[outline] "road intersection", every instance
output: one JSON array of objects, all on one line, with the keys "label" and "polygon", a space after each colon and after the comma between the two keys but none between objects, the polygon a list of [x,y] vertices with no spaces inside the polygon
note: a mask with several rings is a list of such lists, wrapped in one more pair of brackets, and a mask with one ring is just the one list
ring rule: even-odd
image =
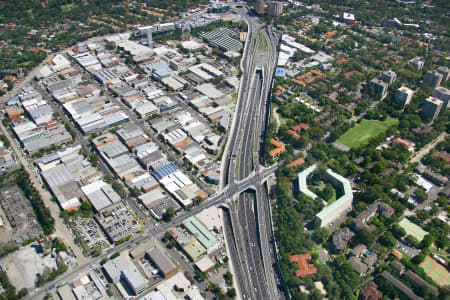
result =
[{"label": "road intersection", "polygon": [[[237,13],[241,15],[248,25],[248,34],[241,65],[243,72],[236,110],[222,162],[222,171],[221,190],[206,201],[166,223],[149,227],[132,239],[97,257],[87,260],[62,275],[54,281],[32,292],[29,299],[40,299],[51,285],[58,286],[75,279],[79,275],[97,266],[102,259],[109,257],[112,253],[127,250],[150,238],[158,238],[173,226],[211,206],[219,206],[225,209],[229,220],[229,226],[225,226],[225,238],[238,285],[239,296],[244,299],[280,299],[284,296],[280,293],[277,282],[279,282],[276,269],[277,258],[273,234],[269,200],[266,182],[269,177],[273,175],[278,163],[266,168],[261,164],[264,160],[264,140],[270,108],[269,99],[276,59],[278,37],[256,17],[249,16],[246,8],[232,8]],[[268,46],[260,48],[260,43]]]},{"label": "road intersection", "polygon": [[[263,168],[260,163],[264,162],[263,149],[268,113],[270,109],[268,101],[272,84],[272,76],[274,72],[278,39],[269,28],[264,25],[255,17],[250,17],[244,12],[238,11],[248,24],[247,40],[241,65],[243,72],[238,102],[233,123],[223,161],[222,186],[234,186],[235,182],[248,177],[254,172]],[[229,206],[228,213],[229,217],[224,228],[227,246],[237,281],[240,296],[244,299],[278,299],[282,297],[277,286],[276,266],[276,254],[271,223],[270,205],[264,180],[259,180],[246,190],[233,191],[233,197],[237,201],[232,201]]]}]

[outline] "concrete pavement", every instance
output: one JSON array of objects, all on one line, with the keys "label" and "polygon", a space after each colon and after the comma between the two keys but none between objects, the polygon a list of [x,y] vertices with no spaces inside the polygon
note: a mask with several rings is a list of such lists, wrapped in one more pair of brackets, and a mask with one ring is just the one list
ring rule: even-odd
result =
[{"label": "concrete pavement", "polygon": [[42,188],[44,185],[40,177],[34,171],[30,166],[27,160],[23,157],[23,153],[16,143],[16,141],[11,138],[7,130],[0,121],[0,128],[3,133],[8,139],[15,154],[24,168],[28,173],[30,175],[30,179],[40,195],[44,202],[45,206],[49,208],[51,214],[55,221],[55,235],[61,238],[64,242],[73,252],[77,260],[77,264],[82,264],[88,260],[83,256],[82,251],[74,242],[73,237],[71,231],[67,227],[59,216],[60,212],[60,208],[58,206],[55,202],[51,201],[52,196],[50,194],[46,189]]},{"label": "concrete pavement", "polygon": [[413,158],[410,159],[410,163],[412,164],[413,163],[418,162],[434,148],[437,144],[445,139],[448,135],[446,132],[442,132],[439,136],[420,150],[415,154]]},{"label": "concrete pavement", "polygon": [[[245,17],[249,30],[247,37],[246,46],[241,64],[244,74],[242,78],[238,102],[232,126],[228,143],[223,160],[222,185],[233,185],[240,179],[249,177],[255,167],[259,168],[260,154],[264,142],[263,138],[267,122],[268,97],[271,86],[275,60],[277,40],[273,41],[270,35],[263,30],[262,36],[259,33],[263,26],[253,18]],[[276,259],[274,248],[272,243],[273,237],[271,222],[266,220],[270,217],[268,198],[264,196],[261,181],[255,180],[254,184],[247,187],[257,191],[251,196],[247,193],[239,196],[237,204],[232,200],[229,212],[231,225],[224,228],[228,248],[231,252],[232,264],[237,278],[239,295],[247,299],[279,299],[280,295],[276,283],[273,265]],[[266,39],[269,49],[258,49],[260,37]],[[264,66],[264,71],[254,72],[256,67]]]},{"label": "concrete pavement", "polygon": [[[222,186],[227,186],[215,196],[189,211],[177,217],[168,223],[151,228],[147,228],[144,234],[138,235],[128,242],[114,248],[114,251],[123,251],[151,237],[157,237],[173,226],[208,207],[220,205],[229,208],[231,212],[231,232],[224,229],[227,242],[235,245],[234,251],[235,255],[230,254],[238,286],[238,291],[247,299],[279,299],[280,295],[275,283],[273,264],[276,260],[274,251],[269,250],[272,248],[273,233],[271,229],[270,217],[270,213],[267,195],[264,195],[262,181],[273,172],[263,168],[259,165],[261,148],[264,142],[263,137],[267,122],[268,95],[272,82],[276,52],[277,41],[271,34],[264,31],[262,36],[268,41],[268,50],[261,52],[258,48],[260,36],[258,32],[265,26],[256,18],[245,15],[244,19],[248,22],[249,27],[248,38],[241,63],[241,67],[244,72],[241,82],[238,101],[228,141],[223,158]],[[110,253],[106,253],[98,257],[81,263],[78,267],[60,276],[54,283],[58,285],[91,268]],[[238,203],[243,206],[237,210],[233,197],[250,188],[256,189],[256,197],[251,202],[251,196],[245,194],[241,196]],[[261,63],[264,67],[264,74],[254,74],[254,66]],[[38,298],[50,284],[34,292],[31,298]],[[54,203],[49,204],[53,214],[59,215],[59,207]],[[238,238],[232,238],[235,229],[238,234]],[[260,171],[252,171],[256,166]],[[239,256],[239,261],[232,259]],[[29,173],[34,176],[34,172]],[[56,210],[51,205],[56,206]]]}]

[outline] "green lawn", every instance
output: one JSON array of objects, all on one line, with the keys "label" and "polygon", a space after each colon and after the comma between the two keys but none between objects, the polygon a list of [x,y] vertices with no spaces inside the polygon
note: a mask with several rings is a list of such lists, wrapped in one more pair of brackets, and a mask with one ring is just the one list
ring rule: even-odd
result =
[{"label": "green lawn", "polygon": [[62,5],[61,8],[62,12],[68,12],[74,8],[79,6],[75,3],[70,3],[68,4]]},{"label": "green lawn", "polygon": [[237,90],[231,93],[230,94],[230,95],[232,98],[233,103],[236,104],[238,96],[238,92]]},{"label": "green lawn", "polygon": [[398,223],[405,231],[406,231],[408,235],[411,235],[415,237],[419,242],[423,240],[424,236],[428,234],[428,232],[424,231],[421,227],[413,223],[406,218],[405,218]]},{"label": "green lawn", "polygon": [[266,39],[264,34],[260,31],[258,35],[259,35],[259,44],[258,49],[263,51],[267,51],[268,49],[268,44],[267,39]]},{"label": "green lawn", "polygon": [[424,264],[423,263],[422,267],[424,270],[427,275],[435,266],[436,265],[434,261],[432,260],[426,260]]},{"label": "green lawn", "polygon": [[34,20],[34,18],[33,9],[30,9],[26,11],[28,14],[30,18]]},{"label": "green lawn", "polygon": [[438,285],[443,286],[448,286],[446,287],[450,286],[450,274],[447,274],[446,278]]},{"label": "green lawn", "polygon": [[350,148],[358,148],[359,146],[367,144],[372,137],[375,137],[382,133],[384,133],[390,126],[398,124],[398,119],[394,118],[388,118],[384,121],[372,120],[363,120],[345,133],[338,139],[338,142]]},{"label": "green lawn", "polygon": [[[424,270],[427,275],[432,278],[435,282],[441,286],[446,286],[450,285],[450,276],[445,268],[439,264],[438,264],[433,260],[429,257],[426,257],[424,262],[421,266]],[[430,273],[429,272],[434,269],[434,271]]]}]

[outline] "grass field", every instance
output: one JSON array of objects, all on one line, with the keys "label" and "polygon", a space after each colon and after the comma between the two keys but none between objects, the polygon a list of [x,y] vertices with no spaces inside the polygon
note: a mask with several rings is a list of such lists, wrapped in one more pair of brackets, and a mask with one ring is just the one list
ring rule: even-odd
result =
[{"label": "grass field", "polygon": [[426,274],[434,280],[438,285],[443,286],[449,286],[450,284],[450,276],[447,270],[433,259],[431,257],[427,256],[425,259],[419,266],[423,268]]},{"label": "grass field", "polygon": [[30,9],[26,11],[28,14],[30,18],[34,20],[34,18],[35,18],[33,13],[33,9]]},{"label": "grass field", "polygon": [[268,49],[268,44],[267,40],[262,32],[259,32],[259,42],[258,49],[263,51],[267,51]]},{"label": "grass field", "polygon": [[68,4],[62,5],[61,8],[62,12],[68,12],[74,8],[78,7],[79,6],[75,3],[70,3]]},{"label": "grass field", "polygon": [[358,148],[359,146],[367,144],[371,138],[385,132],[390,126],[398,124],[398,119],[392,118],[388,118],[384,121],[372,120],[363,120],[345,133],[338,139],[338,142],[350,148]]},{"label": "grass field", "polygon": [[405,218],[398,223],[405,231],[406,231],[408,235],[411,235],[415,237],[419,242],[423,240],[424,236],[428,234],[428,232],[424,231],[422,228],[408,220],[409,219]]},{"label": "grass field", "polygon": [[426,258],[422,264],[420,265],[424,270],[427,275],[435,266],[437,264],[433,261],[435,260],[430,259],[430,257],[426,257]]}]

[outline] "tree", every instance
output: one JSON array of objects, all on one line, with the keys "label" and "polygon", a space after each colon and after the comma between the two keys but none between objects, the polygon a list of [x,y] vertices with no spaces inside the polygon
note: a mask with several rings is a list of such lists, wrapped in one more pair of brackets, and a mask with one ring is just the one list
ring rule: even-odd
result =
[{"label": "tree", "polygon": [[313,238],[314,239],[316,243],[321,244],[326,241],[329,237],[330,234],[328,230],[324,227],[319,227],[314,231]]},{"label": "tree", "polygon": [[100,245],[96,245],[92,250],[91,256],[92,255],[94,257],[96,257],[102,254],[102,249]]},{"label": "tree", "polygon": [[64,123],[65,129],[66,129],[69,134],[70,134],[73,139],[75,139],[77,135],[77,133],[69,123],[65,122]]},{"label": "tree", "polygon": [[289,287],[294,288],[298,288],[299,285],[302,284],[301,280],[300,278],[296,276],[292,276],[292,277],[288,279],[287,283]]},{"label": "tree", "polygon": [[428,287],[424,285],[419,285],[421,286],[416,287],[416,291],[418,295],[424,297],[425,299],[429,299],[430,293]]},{"label": "tree", "polygon": [[230,288],[227,292],[226,294],[228,298],[232,298],[233,299],[235,298],[237,294],[235,288]]},{"label": "tree", "polygon": [[83,201],[80,206],[79,209],[80,214],[83,218],[87,218],[92,217],[94,213],[92,205],[90,202],[91,201]]},{"label": "tree", "polygon": [[88,157],[88,158],[90,162],[93,166],[96,166],[99,160],[98,156],[94,153],[90,153]]},{"label": "tree", "polygon": [[204,201],[204,199],[202,197],[198,196],[197,195],[194,199],[194,205],[197,205]]},{"label": "tree", "polygon": [[423,253],[419,253],[421,254],[417,255],[413,258],[412,258],[411,262],[418,265],[424,261],[427,256],[427,255]]},{"label": "tree", "polygon": [[223,276],[227,285],[231,286],[232,284],[233,276],[231,272],[229,271],[227,271]]},{"label": "tree", "polygon": [[415,198],[417,202],[421,203],[427,200],[428,198],[428,196],[426,192],[423,188],[419,187],[421,188],[417,188],[414,193],[415,194]]},{"label": "tree", "polygon": [[163,217],[164,221],[169,222],[175,215],[175,211],[173,207],[169,207],[165,210],[167,211],[163,214]]},{"label": "tree", "polygon": [[427,234],[420,243],[420,248],[423,249],[429,248],[431,246],[435,239],[433,235],[431,234]]},{"label": "tree", "polygon": [[107,183],[112,184],[114,181],[114,179],[112,175],[110,174],[106,174],[103,178]]},{"label": "tree", "polygon": [[399,239],[403,237],[407,234],[404,228],[397,224],[394,224],[391,229],[391,231],[395,237]]},{"label": "tree", "polygon": [[87,157],[88,157],[89,153],[89,150],[83,147],[82,147],[79,152],[82,156]]},{"label": "tree", "polygon": [[444,196],[439,196],[437,200],[439,207],[445,208],[448,204],[448,199]]},{"label": "tree", "polygon": [[423,221],[427,220],[430,216],[430,212],[423,210],[418,210],[416,213],[417,217],[422,221]]},{"label": "tree", "polygon": [[322,197],[328,202],[337,200],[336,199],[336,192],[332,185],[328,184],[327,184],[323,190],[322,193]]},{"label": "tree", "polygon": [[130,192],[130,196],[135,197],[139,197],[141,193],[141,191],[136,187],[132,187],[134,188],[130,188],[129,191]]},{"label": "tree", "polygon": [[206,280],[208,277],[206,273],[200,271],[199,269],[195,268],[194,267],[195,277],[198,282],[202,282]]},{"label": "tree", "polygon": [[33,184],[30,180],[28,173],[22,167],[17,174],[16,181],[18,185],[26,196],[30,199],[38,221],[42,227],[45,234],[50,234],[54,232],[54,220],[51,215],[50,211],[45,205],[42,199]]},{"label": "tree", "polygon": [[56,252],[56,253],[63,252],[67,252],[67,248],[66,246],[61,239],[57,238],[54,238],[52,242],[52,245]]},{"label": "tree", "polygon": [[406,239],[408,242],[409,243],[413,246],[417,248],[418,246],[419,248],[419,242],[417,238],[411,235],[408,235],[406,238]]},{"label": "tree", "polygon": [[391,248],[395,247],[397,243],[396,239],[390,231],[386,231],[380,238],[379,240],[380,244],[381,244],[386,247]]},{"label": "tree", "polygon": [[370,247],[371,246],[372,246],[375,241],[376,237],[373,233],[366,229],[363,229],[359,231],[356,236],[357,241]]},{"label": "tree", "polygon": [[19,290],[17,294],[17,296],[19,299],[24,298],[27,294],[28,296],[28,290],[25,288],[23,288]]}]

